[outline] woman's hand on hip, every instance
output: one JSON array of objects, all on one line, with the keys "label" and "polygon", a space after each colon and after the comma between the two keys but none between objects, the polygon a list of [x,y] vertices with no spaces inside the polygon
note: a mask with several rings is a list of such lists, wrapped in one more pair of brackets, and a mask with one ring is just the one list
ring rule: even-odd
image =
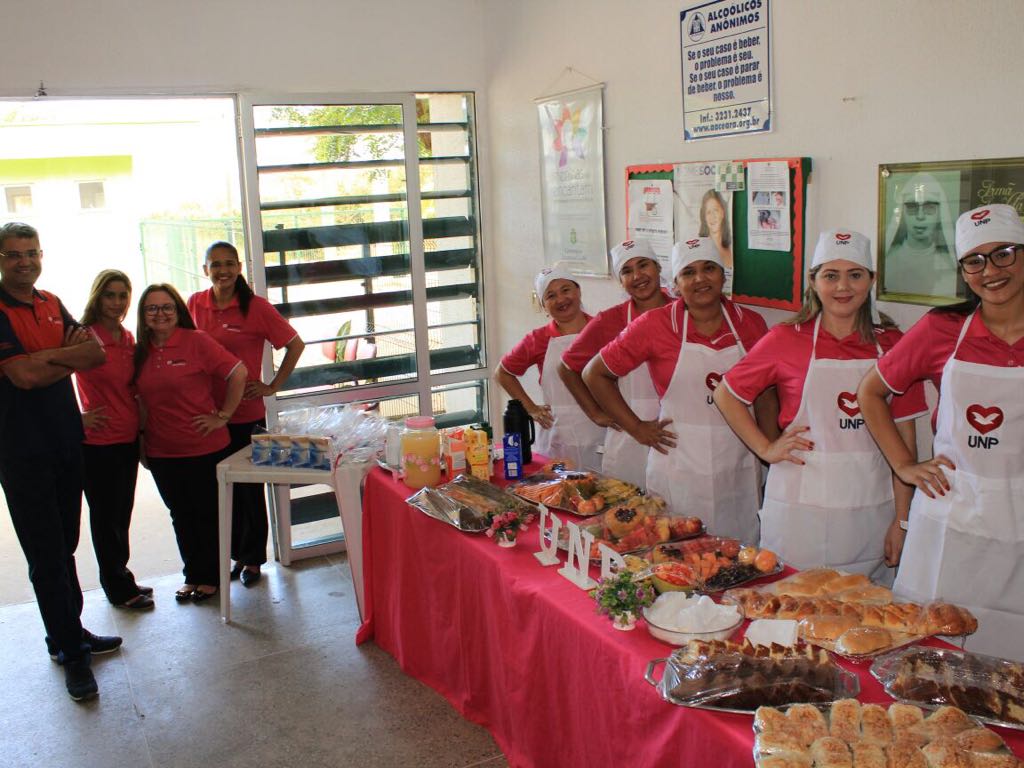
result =
[{"label": "woman's hand on hip", "polygon": [[791,426],[777,439],[768,446],[759,457],[768,464],[775,464],[783,461],[787,461],[803,466],[806,462],[794,452],[799,451],[812,451],[815,443],[803,435],[811,430],[809,426]]},{"label": "woman's hand on hip", "polygon": [[667,454],[671,448],[677,447],[678,434],[665,428],[672,423],[672,419],[641,421],[640,426],[632,436],[640,443],[648,446],[662,454]]},{"label": "woman's hand on hip", "polygon": [[253,399],[267,397],[276,394],[276,390],[272,387],[258,380],[247,381],[244,392],[243,399]]},{"label": "woman's hand on hip", "polygon": [[106,406],[97,406],[96,408],[82,412],[82,420],[84,429],[89,430],[99,430],[105,427],[109,421],[109,417],[105,412]]},{"label": "woman's hand on hip", "polygon": [[218,429],[226,426],[225,420],[214,414],[201,414],[193,417],[192,422],[195,429],[204,437]]},{"label": "woman's hand on hip", "polygon": [[915,486],[930,498],[935,498],[936,492],[940,496],[944,496],[951,488],[950,482],[942,470],[943,465],[953,470],[957,469],[952,461],[942,454],[924,462],[909,464],[894,469],[899,479],[908,485]]}]

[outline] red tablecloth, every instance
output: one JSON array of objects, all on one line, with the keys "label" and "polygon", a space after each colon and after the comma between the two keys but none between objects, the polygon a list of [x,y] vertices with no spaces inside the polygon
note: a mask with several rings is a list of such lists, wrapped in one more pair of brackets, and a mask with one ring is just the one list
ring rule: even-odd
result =
[{"label": "red tablecloth", "polygon": [[[643,677],[649,661],[669,655],[671,647],[651,637],[642,624],[631,633],[614,630],[609,619],[597,614],[592,599],[557,573],[558,566],[542,567],[532,554],[539,548],[536,524],[521,536],[517,548],[503,549],[486,536],[462,533],[405,504],[411,491],[377,468],[368,475],[364,493],[363,541],[365,585],[365,620],[357,635],[357,644],[371,639],[395,657],[402,669],[444,695],[463,716],[488,728],[512,766],[624,765],[641,766],[751,766],[753,739],[750,716],[683,708],[664,702]],[[863,664],[842,663],[860,675],[862,702],[891,702]],[[1024,754],[1024,733],[998,728],[1018,754]]]}]

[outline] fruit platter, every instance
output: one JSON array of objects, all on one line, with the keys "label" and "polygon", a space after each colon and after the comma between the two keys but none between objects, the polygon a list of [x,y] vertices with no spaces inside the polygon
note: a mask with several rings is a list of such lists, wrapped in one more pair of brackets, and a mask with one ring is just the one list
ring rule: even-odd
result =
[{"label": "fruit platter", "polygon": [[681,542],[655,545],[645,557],[652,563],[651,573],[654,586],[659,592],[682,591],[717,592],[767,576],[781,572],[783,564],[772,550],[742,545],[737,539],[709,536],[704,536]]},{"label": "fruit platter", "polygon": [[606,509],[620,505],[638,494],[641,489],[630,483],[587,471],[556,470],[551,472],[538,473],[507,487],[508,492],[534,504],[543,504],[551,509],[562,510],[581,516],[587,517],[603,513]]},{"label": "fruit platter", "polygon": [[[666,500],[653,494],[643,495],[637,494],[621,504],[606,509],[598,521],[582,525],[580,530],[594,534],[594,540],[590,554],[591,561],[601,561],[599,545],[604,544],[620,554],[645,550],[657,544],[683,540],[703,534],[705,529],[701,519],[694,517],[673,516],[668,513]],[[568,530],[563,527],[559,535],[559,546],[564,549],[568,546]]]}]

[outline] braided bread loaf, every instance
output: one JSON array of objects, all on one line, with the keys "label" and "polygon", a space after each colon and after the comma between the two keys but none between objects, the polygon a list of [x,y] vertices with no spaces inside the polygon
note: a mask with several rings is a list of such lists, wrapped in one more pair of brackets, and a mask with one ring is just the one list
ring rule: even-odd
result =
[{"label": "braided bread loaf", "polygon": [[914,603],[892,603],[884,605],[867,604],[816,597],[796,597],[789,595],[775,595],[749,588],[739,588],[726,593],[738,602],[747,618],[771,618],[800,620],[815,617],[842,617],[855,620],[858,626],[882,628],[911,635],[966,635],[977,631],[977,619],[967,610],[948,603],[937,602],[924,606]]}]

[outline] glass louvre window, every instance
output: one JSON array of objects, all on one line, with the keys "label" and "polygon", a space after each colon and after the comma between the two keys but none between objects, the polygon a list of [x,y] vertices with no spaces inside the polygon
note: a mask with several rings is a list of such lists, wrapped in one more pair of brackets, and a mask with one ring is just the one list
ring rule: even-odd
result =
[{"label": "glass louvre window", "polygon": [[11,186],[5,187],[6,207],[7,212],[12,214],[32,212],[32,193],[31,186]]},{"label": "glass louvre window", "polygon": [[[262,271],[266,297],[287,317],[308,346],[280,396],[322,397],[322,402],[373,402],[375,390],[380,390],[382,414],[399,419],[417,402],[422,412],[455,413],[486,415],[485,370],[473,103],[471,93],[401,95],[352,103],[289,103],[264,99],[251,105],[251,145],[255,200],[250,191],[250,225],[260,230],[263,253],[253,249],[254,272]],[[400,398],[385,404],[384,398],[415,393],[416,399]],[[407,176],[413,171],[416,184],[412,191]],[[284,355],[282,350],[274,355],[275,368]],[[410,212],[410,199],[418,199],[418,207]],[[415,136],[416,152],[408,151]]]}]

